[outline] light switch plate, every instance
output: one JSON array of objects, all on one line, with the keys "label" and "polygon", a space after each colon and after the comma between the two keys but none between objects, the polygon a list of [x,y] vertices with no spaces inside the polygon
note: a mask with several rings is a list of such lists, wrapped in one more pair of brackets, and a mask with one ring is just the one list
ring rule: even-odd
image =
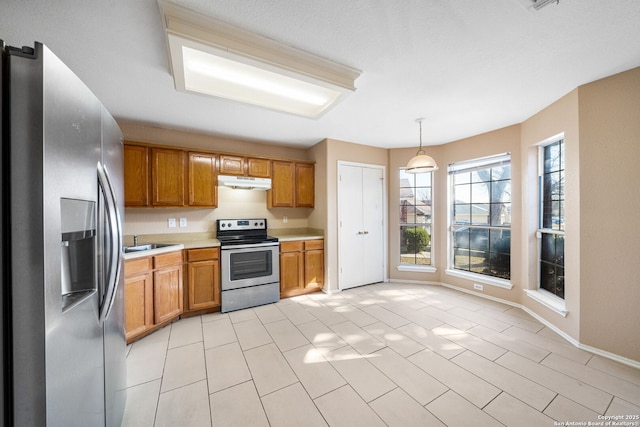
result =
[{"label": "light switch plate", "polygon": [[176,226],[176,219],[174,218],[168,218],[168,227],[171,228],[175,228]]},{"label": "light switch plate", "polygon": [[182,227],[187,227],[187,218],[180,218],[179,222],[179,226]]}]

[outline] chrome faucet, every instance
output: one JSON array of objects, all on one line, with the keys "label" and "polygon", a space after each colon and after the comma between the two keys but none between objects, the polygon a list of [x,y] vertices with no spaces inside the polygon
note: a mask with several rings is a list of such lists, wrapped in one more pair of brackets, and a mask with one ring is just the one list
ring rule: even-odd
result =
[{"label": "chrome faucet", "polygon": [[133,238],[133,246],[138,246],[138,235],[134,235]]}]

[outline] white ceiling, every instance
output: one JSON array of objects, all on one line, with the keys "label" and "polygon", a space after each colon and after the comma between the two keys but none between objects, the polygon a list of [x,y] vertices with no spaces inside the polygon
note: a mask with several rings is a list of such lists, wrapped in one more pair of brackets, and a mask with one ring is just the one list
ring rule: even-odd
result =
[{"label": "white ceiling", "polygon": [[417,117],[427,117],[423,125],[423,144],[439,144],[521,122],[580,85],[640,65],[640,0],[561,0],[536,12],[525,9],[526,0],[176,0],[174,2],[246,29],[364,71],[356,83],[357,91],[317,121],[217,99],[175,91],[170,74],[161,19],[157,0],[2,0],[0,7],[0,39],[11,45],[33,45],[34,40],[43,42],[77,73],[117,118],[153,125],[307,147],[327,137],[385,148],[417,146],[418,137]]}]

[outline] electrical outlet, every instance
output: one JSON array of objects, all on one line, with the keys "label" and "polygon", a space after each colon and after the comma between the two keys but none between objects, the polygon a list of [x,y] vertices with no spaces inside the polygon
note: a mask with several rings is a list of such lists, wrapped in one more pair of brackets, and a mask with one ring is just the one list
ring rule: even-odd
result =
[{"label": "electrical outlet", "polygon": [[187,218],[180,218],[179,222],[179,226],[182,227],[187,227]]},{"label": "electrical outlet", "polygon": [[483,291],[483,285],[481,284],[475,284],[473,285],[475,290]]},{"label": "electrical outlet", "polygon": [[283,216],[283,220],[282,218],[283,223],[287,223],[288,222],[288,218],[287,216]]},{"label": "electrical outlet", "polygon": [[176,226],[176,219],[174,218],[168,218],[168,227],[171,228],[175,228]]}]

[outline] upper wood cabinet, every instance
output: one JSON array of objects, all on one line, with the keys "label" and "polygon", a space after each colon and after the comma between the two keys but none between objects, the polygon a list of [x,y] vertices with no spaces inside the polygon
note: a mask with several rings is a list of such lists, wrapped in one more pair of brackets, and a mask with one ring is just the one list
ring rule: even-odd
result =
[{"label": "upper wood cabinet", "polygon": [[296,207],[307,207],[314,208],[314,199],[315,195],[314,188],[314,165],[305,163],[295,163],[295,203]]},{"label": "upper wood cabinet", "polygon": [[220,155],[220,175],[236,175],[241,176],[245,175],[245,158],[236,156],[224,155]]},{"label": "upper wood cabinet", "polygon": [[285,161],[272,161],[272,186],[271,190],[268,190],[267,197],[268,207],[294,207],[295,202],[294,197],[294,179],[295,167],[294,163]]},{"label": "upper wood cabinet", "polygon": [[268,159],[247,158],[247,173],[249,177],[267,178],[271,178],[271,165],[272,161]]},{"label": "upper wood cabinet", "polygon": [[267,178],[271,177],[271,160],[267,159],[251,158],[247,158],[238,156],[224,155],[220,155],[220,160],[219,165],[221,175],[250,176],[250,177]]},{"label": "upper wood cabinet", "polygon": [[125,206],[149,206],[149,179],[148,162],[149,150],[147,147],[131,145],[124,145],[124,200]]},{"label": "upper wood cabinet", "polygon": [[189,192],[188,205],[194,207],[217,207],[217,193],[216,156],[212,154],[189,152],[188,173]]},{"label": "upper wood cabinet", "polygon": [[268,208],[282,207],[314,207],[314,165],[310,163],[302,163],[274,160],[272,163],[272,189],[268,191],[267,198]]},{"label": "upper wood cabinet", "polygon": [[184,152],[180,150],[157,148],[151,148],[151,170],[152,192],[152,206],[184,206],[185,176]]}]

